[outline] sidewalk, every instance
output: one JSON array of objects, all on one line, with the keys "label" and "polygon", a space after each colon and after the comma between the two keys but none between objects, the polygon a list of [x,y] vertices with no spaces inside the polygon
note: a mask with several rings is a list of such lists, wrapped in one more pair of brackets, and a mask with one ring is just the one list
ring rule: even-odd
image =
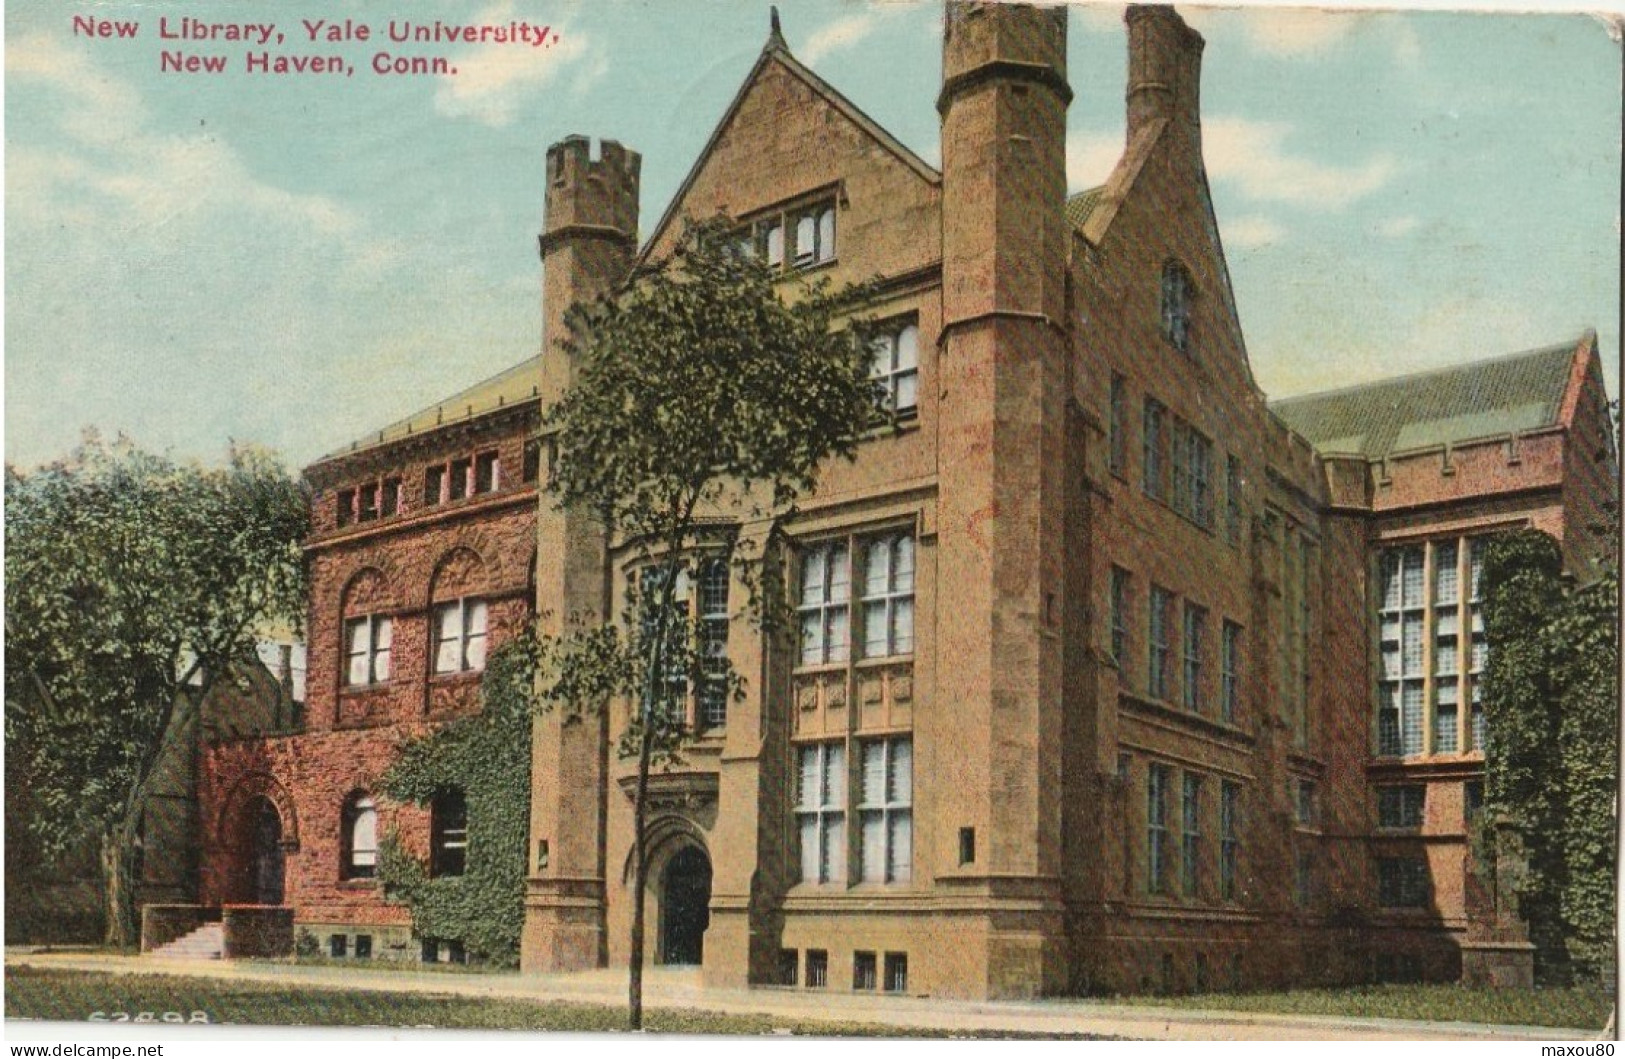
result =
[{"label": "sidewalk", "polygon": [[[697,970],[650,968],[645,977],[645,1007],[778,1015],[800,1019],[863,1022],[894,1026],[902,1037],[911,1028],[1011,1031],[1035,1034],[1081,1033],[1141,1039],[1196,1040],[1581,1040],[1596,1036],[1579,1030],[1319,1016],[1276,1015],[1147,1007],[1069,1000],[986,1002],[832,993],[815,995],[787,990],[730,990],[702,988]],[[625,1004],[626,974],[624,968],[566,975],[470,974],[225,961],[185,960],[7,950],[7,965],[131,974],[161,974],[306,986],[311,988],[472,996],[542,1001],[555,1000],[614,1006]]]}]

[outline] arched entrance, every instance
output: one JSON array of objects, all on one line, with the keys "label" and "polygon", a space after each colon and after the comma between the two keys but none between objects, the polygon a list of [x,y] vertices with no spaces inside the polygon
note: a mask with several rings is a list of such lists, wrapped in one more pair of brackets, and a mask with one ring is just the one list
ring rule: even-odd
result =
[{"label": "arched entrance", "polygon": [[281,817],[273,803],[262,795],[254,799],[247,807],[245,818],[250,831],[249,847],[251,871],[252,903],[262,905],[282,905],[284,898],[284,852]]},{"label": "arched entrance", "polygon": [[709,924],[709,902],[711,894],[712,872],[708,857],[699,846],[687,845],[670,858],[663,871],[661,886],[661,962],[668,965],[701,964],[704,934]]}]

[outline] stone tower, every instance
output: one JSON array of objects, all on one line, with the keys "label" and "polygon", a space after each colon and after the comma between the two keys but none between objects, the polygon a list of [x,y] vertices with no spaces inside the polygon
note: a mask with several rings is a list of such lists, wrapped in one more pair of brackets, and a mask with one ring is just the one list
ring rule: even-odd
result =
[{"label": "stone tower", "polygon": [[954,1],[947,4],[941,97],[943,206],[939,534],[939,569],[953,572],[939,587],[937,657],[955,660],[952,693],[941,696],[940,717],[919,723],[944,725],[929,742],[955,751],[936,763],[964,794],[932,831],[929,857],[937,866],[952,865],[968,831],[975,859],[938,883],[957,888],[975,946],[985,952],[986,993],[1005,996],[1060,990],[1067,974],[1060,886],[1064,575],[1065,398],[1066,372],[1065,114],[1071,95],[1066,78],[1066,9]]},{"label": "stone tower", "polygon": [[[539,718],[534,727],[531,824],[523,951],[525,969],[542,972],[578,970],[601,966],[605,959],[604,799],[608,760],[607,718],[601,713],[566,719],[555,713]],[[567,309],[606,293],[628,275],[637,247],[640,155],[606,139],[594,159],[588,138],[574,135],[552,146],[547,154],[544,230],[539,242],[543,265],[543,337],[540,395],[544,410],[560,398],[573,382],[576,365],[563,353]],[[568,614],[595,624],[609,614],[604,535],[598,523],[578,512],[557,510],[545,495],[537,518],[536,612],[558,632]]]}]

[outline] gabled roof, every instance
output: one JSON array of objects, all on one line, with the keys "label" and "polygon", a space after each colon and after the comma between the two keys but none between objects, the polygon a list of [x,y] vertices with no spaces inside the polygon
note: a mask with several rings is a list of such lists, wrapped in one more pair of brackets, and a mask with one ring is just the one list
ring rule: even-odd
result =
[{"label": "gabled roof", "polygon": [[640,259],[644,258],[676,218],[681,206],[724,132],[729,126],[753,87],[769,64],[777,63],[809,87],[816,97],[823,99],[923,179],[931,183],[941,183],[941,174],[844,96],[792,55],[779,30],[776,14],[769,37],[760,54],[644,244]]},{"label": "gabled roof", "polygon": [[1101,202],[1106,188],[1105,184],[1071,195],[1065,202],[1065,217],[1068,224],[1073,228],[1082,233],[1090,217]]},{"label": "gabled roof", "polygon": [[533,356],[414,414],[393,423],[321,458],[318,463],[429,431],[441,426],[477,417],[500,409],[538,399],[541,356]]},{"label": "gabled roof", "polygon": [[1326,392],[1270,402],[1271,410],[1324,454],[1357,455],[1376,460],[1394,454],[1557,426],[1578,343],[1568,343]]}]

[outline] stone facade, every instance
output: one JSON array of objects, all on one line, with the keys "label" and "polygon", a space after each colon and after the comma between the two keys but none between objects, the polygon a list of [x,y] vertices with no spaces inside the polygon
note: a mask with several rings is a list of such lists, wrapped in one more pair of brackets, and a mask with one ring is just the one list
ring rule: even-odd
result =
[{"label": "stone facade", "polygon": [[[837,282],[879,279],[871,313],[896,336],[885,372],[901,422],[865,437],[857,461],[831,464],[791,515],[753,520],[719,509],[707,517],[784,565],[803,619],[798,645],[770,640],[742,614],[746,585],[733,574],[725,647],[746,688],[651,787],[648,959],[702,965],[706,982],[985,997],[1111,991],[1183,991],[1425,977],[1471,977],[1514,980],[1521,950],[1472,865],[1467,822],[1484,763],[1474,713],[1473,539],[1527,525],[1554,532],[1579,577],[1610,558],[1618,479],[1594,340],[1397,382],[1394,394],[1351,391],[1270,405],[1251,374],[1201,161],[1200,38],[1168,7],[1129,8],[1128,142],[1107,185],[1067,197],[1065,10],[947,3],[940,170],[919,158],[793,57],[776,30],[673,201],[639,247],[637,153],[573,136],[547,152],[542,356],[317,465],[308,728],[295,736],[215,742],[205,762],[206,895],[239,902],[251,878],[244,805],[271,806],[281,824],[287,899],[301,925],[406,934],[410,922],[367,881],[342,879],[343,805],[373,785],[400,739],[473,706],[478,674],[428,674],[429,616],[443,599],[489,599],[492,641],[534,610],[547,623],[620,613],[636,543],[606,538],[588,517],[539,502],[528,472],[537,412],[572,384],[563,313],[672,247],[684,217],[734,216],[772,262]],[[613,752],[630,704],[583,722],[545,715],[536,723],[523,967],[578,971],[628,959],[633,769]],[[421,490],[433,466],[498,450],[505,484],[485,494],[425,506]],[[394,673],[381,686],[349,687],[346,623],[391,617]],[[369,483],[404,482],[399,514],[340,525]],[[422,809],[383,806],[383,822],[423,852],[430,827]],[[1398,630],[1426,619],[1426,671],[1411,672]],[[1408,607],[1411,575],[1430,595]]]}]

